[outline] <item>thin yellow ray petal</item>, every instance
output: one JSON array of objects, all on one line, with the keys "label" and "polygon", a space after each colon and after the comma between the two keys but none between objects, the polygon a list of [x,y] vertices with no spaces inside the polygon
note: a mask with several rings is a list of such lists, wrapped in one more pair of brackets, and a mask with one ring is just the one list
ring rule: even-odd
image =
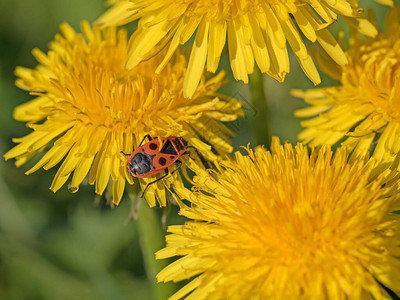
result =
[{"label": "thin yellow ray petal", "polygon": [[88,157],[86,157],[82,156],[79,161],[74,172],[71,182],[71,187],[78,187],[82,182],[87,175],[93,162],[94,156]]},{"label": "thin yellow ray petal", "polygon": [[336,107],[329,112],[325,114],[321,114],[319,118],[314,119],[301,122],[304,126],[317,126],[321,129],[326,129],[343,130],[347,131],[358,122],[364,119],[364,115],[358,115],[347,110],[343,107]]},{"label": "thin yellow ray petal", "polygon": [[75,145],[70,151],[67,156],[64,160],[58,171],[62,177],[67,175],[73,172],[75,169],[80,159],[80,155],[79,157],[77,154],[79,147]]},{"label": "thin yellow ray petal", "polygon": [[299,59],[298,57],[298,60],[303,71],[312,82],[316,85],[320,84],[321,83],[321,79],[318,72],[316,67],[310,55],[307,55],[309,56],[305,59]]},{"label": "thin yellow ray petal", "polygon": [[317,130],[313,127],[312,127],[302,130],[297,136],[298,140],[306,144],[310,142],[317,134]]},{"label": "thin yellow ray petal", "polygon": [[388,6],[393,7],[394,3],[392,0],[374,0],[377,2],[383,5],[384,5]]},{"label": "thin yellow ray petal", "polygon": [[35,151],[41,148],[46,145],[53,139],[69,129],[73,126],[73,123],[68,123],[63,125],[58,123],[55,123],[54,125],[50,127],[51,132],[47,132],[47,134],[33,143],[28,147],[28,151]]},{"label": "thin yellow ray petal", "polygon": [[110,172],[111,170],[111,177],[113,181],[115,181],[121,176],[120,171],[121,166],[121,162],[118,155],[114,154],[116,155],[112,155],[111,167]]},{"label": "thin yellow ray petal", "polygon": [[353,9],[350,4],[349,1],[343,0],[324,0],[325,3],[333,9],[339,12],[340,12],[341,15],[348,16],[354,16]]},{"label": "thin yellow ray petal", "polygon": [[229,114],[220,112],[218,111],[210,111],[203,114],[206,116],[210,118],[225,122],[230,122],[236,120],[237,120],[238,115],[234,113]]},{"label": "thin yellow ray petal", "polygon": [[250,45],[250,42],[252,38],[252,35],[250,25],[249,14],[247,13],[246,13],[239,15],[236,21],[236,19],[233,21],[237,24],[240,24],[240,27],[238,25],[237,28],[240,28],[240,34],[240,38],[243,44],[248,45]]},{"label": "thin yellow ray petal", "polygon": [[166,54],[163,60],[157,68],[155,72],[158,74],[162,71],[165,66],[174,54],[179,45],[185,43],[192,35],[197,27],[199,23],[198,19],[192,18],[185,16],[181,22],[180,22],[178,27],[171,41],[170,45]]},{"label": "thin yellow ray petal", "polygon": [[88,144],[88,148],[87,150],[88,156],[92,156],[96,154],[102,146],[107,134],[107,130],[103,127],[96,127],[91,136],[92,138],[92,142]]},{"label": "thin yellow ray petal", "polygon": [[63,145],[59,146],[53,146],[32,168],[24,174],[29,175],[38,170],[42,167],[52,161],[52,165],[56,165],[67,153],[69,149],[69,148]]},{"label": "thin yellow ray petal", "polygon": [[[156,200],[156,196],[154,192],[151,188],[149,188],[144,195],[144,197],[146,200],[150,208],[151,207],[155,207],[157,202]],[[144,178],[139,180],[140,186],[141,186],[141,190],[144,191],[148,183],[149,183],[153,180],[150,178]]]},{"label": "thin yellow ray petal", "polygon": [[45,118],[45,116],[41,111],[42,107],[50,104],[50,100],[48,98],[44,97],[39,97],[20,105],[15,108],[13,113],[13,117],[15,120],[25,122],[32,121],[36,122],[44,118]]},{"label": "thin yellow ray petal", "polygon": [[[179,18],[184,15],[188,8],[186,4],[178,3],[173,3],[174,6],[171,6],[171,8],[167,17],[168,20]],[[160,9],[163,10],[164,6],[161,6]]]},{"label": "thin yellow ray petal", "polygon": [[[156,46],[157,43],[161,41],[171,28],[174,25],[167,22],[163,23],[159,23],[147,28],[140,33],[140,35],[134,35],[130,38],[135,40],[134,47],[131,46],[128,55],[126,65],[127,68],[130,69],[136,66],[152,48]],[[129,44],[131,45],[132,43],[130,40]]]},{"label": "thin yellow ray petal", "polygon": [[378,31],[370,21],[364,18],[355,18],[347,17],[343,16],[343,19],[348,23],[356,28],[358,32],[370,37],[374,37],[378,35]]},{"label": "thin yellow ray petal", "polygon": [[[277,18],[281,20],[281,21],[285,21],[290,18],[289,12],[288,10],[288,6],[282,5],[277,3],[275,4],[271,4],[270,6],[272,10],[273,14],[275,14]],[[292,13],[291,11],[290,13]]]},{"label": "thin yellow ray petal", "polygon": [[27,68],[19,66],[18,65],[14,71],[14,74],[17,78],[15,82],[15,85],[19,88],[25,90],[29,90],[27,91],[34,90],[39,91],[39,88],[32,85],[37,84],[36,80],[34,76],[34,70]]},{"label": "thin yellow ray petal", "polygon": [[321,113],[326,111],[331,108],[331,105],[326,105],[328,106],[313,106],[302,109],[297,110],[294,112],[294,116],[297,117],[301,118],[314,116]]},{"label": "thin yellow ray petal", "polygon": [[[166,195],[165,182],[170,175],[168,175],[165,179],[163,179],[152,185],[153,189],[154,187],[154,192],[158,201],[158,202],[161,207],[165,207],[167,205],[166,200]],[[161,172],[161,173],[157,175],[157,179],[164,175],[165,172]],[[169,174],[176,168],[174,166],[169,168]]]},{"label": "thin yellow ray petal", "polygon": [[[333,12],[328,9],[326,10],[327,14],[325,15],[326,19],[323,17],[325,23],[321,21],[319,16],[317,15],[317,11],[315,10],[311,7],[307,5],[303,6],[300,7],[301,11],[311,24],[314,30],[316,31],[328,28],[329,27],[336,21],[337,16]],[[324,8],[320,5],[317,5],[322,9]],[[332,15],[329,13],[333,13]]]},{"label": "thin yellow ray petal", "polygon": [[69,177],[71,173],[74,169],[79,159],[76,155],[77,151],[78,151],[78,147],[74,146],[69,152],[67,156],[64,160],[57,172],[53,180],[52,184],[50,188],[53,192],[55,192],[61,188]]},{"label": "thin yellow ray petal", "polygon": [[200,122],[193,122],[193,126],[197,132],[204,133],[202,134],[201,134],[204,139],[215,148],[218,148],[218,150],[224,152],[228,152],[228,153],[232,152],[233,148],[231,145],[224,140],[219,137],[210,130],[208,130],[205,124]]},{"label": "thin yellow ray petal", "polygon": [[214,73],[217,70],[222,51],[226,42],[226,34],[227,27],[226,22],[222,21],[214,21],[210,23],[209,38],[209,45],[207,55],[207,70]]},{"label": "thin yellow ray petal", "polygon": [[[210,127],[215,129],[214,132],[219,135],[221,135],[221,139],[224,136],[232,137],[235,135],[235,131],[227,127],[226,125],[222,124],[216,120],[209,120],[209,123]],[[204,121],[203,121],[204,123],[206,122]]]},{"label": "thin yellow ray petal", "polygon": [[180,18],[184,13],[187,8],[186,6],[175,2],[171,3],[171,5],[164,6],[157,4],[153,5],[158,7],[157,9],[153,10],[152,14],[141,18],[139,26],[142,26],[148,28],[154,25],[159,23],[170,22],[174,22]]},{"label": "thin yellow ray petal", "polygon": [[242,26],[241,30],[238,30],[239,35],[238,36],[239,40],[239,44],[242,45],[242,51],[244,58],[247,73],[249,74],[253,73],[254,69],[254,57],[252,49],[250,43],[251,42],[247,43],[246,40],[247,39],[244,32],[243,28]]},{"label": "thin yellow ray petal", "polygon": [[189,272],[193,276],[201,272],[199,267],[207,261],[207,259],[203,259],[198,257],[194,257],[190,255],[186,255],[188,256],[183,257],[172,263],[158,273],[157,277],[158,281],[168,281],[172,279],[178,281],[183,280],[189,277]]},{"label": "thin yellow ray petal", "polygon": [[336,41],[328,30],[329,29],[323,29],[325,30],[317,31],[317,41],[326,52],[335,62],[341,66],[343,66],[348,63],[347,57],[346,56],[337,41]]},{"label": "thin yellow ray petal", "polygon": [[[162,259],[172,257],[177,254],[177,252],[175,248],[170,247],[166,247],[156,252],[155,255],[156,259]],[[167,235],[166,238],[167,242],[169,240],[169,236],[171,235]],[[168,232],[171,232],[169,231],[171,226],[168,227]]]},{"label": "thin yellow ray petal", "polygon": [[3,156],[6,160],[20,156],[28,152],[29,152],[29,147],[34,143],[42,138],[46,136],[47,132],[43,132],[33,131],[27,135],[22,138],[17,139],[13,139],[14,142],[21,142],[6,153]]},{"label": "thin yellow ray petal", "polygon": [[219,284],[219,281],[223,276],[222,272],[220,275],[214,276],[209,280],[208,281],[204,280],[203,283],[204,284],[201,289],[197,289],[192,292],[186,299],[189,300],[200,300],[207,299],[207,295],[208,296],[211,290],[212,292],[215,288],[215,286]]},{"label": "thin yellow ray petal", "polygon": [[[375,135],[375,133],[370,133],[370,134],[360,139],[358,138],[354,140],[357,140],[357,145],[353,152],[349,161],[350,162],[352,162],[356,160],[360,160],[367,156],[368,158],[369,156],[369,149],[374,139]],[[345,142],[349,141],[349,143],[351,142],[349,137]],[[343,146],[346,146],[346,143],[342,143]]]},{"label": "thin yellow ray petal", "polygon": [[248,75],[246,63],[243,52],[242,46],[239,39],[237,29],[233,21],[231,19],[228,23],[227,32],[228,30],[228,39],[229,55],[232,71],[234,76],[236,80],[241,80],[245,83],[249,82],[248,81]]},{"label": "thin yellow ray petal", "polygon": [[182,44],[189,40],[190,38],[198,27],[200,23],[203,20],[200,18],[192,17],[187,20],[187,24],[184,28],[180,36],[180,43]]},{"label": "thin yellow ray petal", "polygon": [[333,23],[331,22],[337,20],[337,14],[335,14],[332,10],[328,8],[324,5],[321,5],[319,1],[313,1],[311,4],[313,10],[314,10],[317,12],[319,16],[321,16],[323,20],[329,24]]},{"label": "thin yellow ray petal", "polygon": [[326,134],[322,134],[317,136],[314,140],[315,144],[318,145],[323,145],[327,144],[328,145],[332,145],[339,141],[344,136],[347,131],[346,130],[344,131],[326,131]]},{"label": "thin yellow ray petal", "polygon": [[70,175],[71,174],[68,174],[64,176],[60,175],[60,174],[58,171],[55,176],[51,185],[50,190],[54,192],[54,193],[58,191],[65,183],[68,179]]},{"label": "thin yellow ray petal", "polygon": [[[91,27],[88,21],[84,20],[83,22],[82,20],[80,25],[82,33],[85,35],[88,41],[93,41],[94,39],[94,32]],[[97,32],[97,27],[96,30]],[[113,32],[115,32],[114,30]]]},{"label": "thin yellow ray petal", "polygon": [[34,48],[32,51],[32,54],[36,59],[39,63],[45,66],[47,66],[51,64],[51,62],[48,56],[43,52],[39,49],[38,48]]},{"label": "thin yellow ray petal", "polygon": [[189,115],[193,115],[209,110],[214,110],[215,108],[216,103],[220,102],[219,101],[219,99],[215,97],[211,100],[203,102],[204,103],[195,104],[183,108],[178,111],[184,111],[184,112]]},{"label": "thin yellow ray petal", "polygon": [[120,178],[116,181],[113,181],[113,204],[118,205],[119,205],[121,198],[122,198],[125,186],[125,182],[126,182],[124,178]]},{"label": "thin yellow ray petal", "polygon": [[297,57],[301,60],[307,59],[308,55],[308,52],[303,42],[301,37],[296,28],[292,20],[290,19],[289,19],[281,23],[281,25],[285,35],[293,51]]},{"label": "thin yellow ray petal", "polygon": [[191,98],[196,90],[204,69],[204,67],[207,55],[208,43],[208,35],[210,23],[205,21],[202,21],[199,26],[190,56],[189,62],[184,81],[183,90],[183,94],[185,98]]},{"label": "thin yellow ray petal", "polygon": [[389,130],[389,137],[388,137],[386,142],[385,149],[388,153],[393,154],[397,154],[399,149],[398,148],[398,142],[397,142],[399,135],[399,123],[395,122],[391,122],[387,127],[386,130]]},{"label": "thin yellow ray petal", "polygon": [[[296,89],[292,89],[290,93],[292,96],[301,98],[312,99],[322,99],[327,100],[329,99],[326,99],[327,96],[325,94],[323,89],[314,89],[304,90]],[[335,102],[331,100],[329,100],[330,102],[332,104],[336,103]],[[319,103],[321,102],[317,102],[315,103]]]},{"label": "thin yellow ray petal", "polygon": [[271,35],[270,29],[268,29],[268,33],[265,36],[267,43],[268,48],[270,55],[270,57],[273,63],[273,67],[278,77],[276,79],[280,81],[282,83],[285,79],[286,74],[289,73],[290,69],[289,58],[288,53],[286,47],[284,48],[280,48],[278,47],[274,38],[275,37]]},{"label": "thin yellow ray petal", "polygon": [[203,142],[199,139],[198,140],[197,135],[191,128],[187,128],[187,129],[189,133],[187,137],[186,138],[189,144],[196,148],[207,160],[214,161],[217,159],[217,156],[210,151],[211,150],[211,146]]},{"label": "thin yellow ray petal", "polygon": [[111,166],[112,158],[108,156],[106,152],[103,152],[100,160],[99,163],[96,175],[95,192],[100,195],[102,195],[110,179]]},{"label": "thin yellow ray petal", "polygon": [[121,1],[119,2],[115,2],[111,8],[110,8],[95,21],[94,25],[102,27],[109,26],[118,26],[129,23],[137,18],[137,10],[135,10],[135,4],[129,1]]},{"label": "thin yellow ray petal", "polygon": [[59,27],[62,34],[69,42],[74,41],[75,37],[76,39],[77,34],[76,32],[71,25],[66,22],[63,22]]},{"label": "thin yellow ray petal", "polygon": [[315,30],[312,25],[310,20],[306,17],[305,12],[308,12],[301,7],[299,7],[294,15],[297,24],[302,32],[311,42],[315,42],[317,37],[316,34]]},{"label": "thin yellow ray petal", "polygon": [[[170,42],[174,36],[176,29],[178,24],[175,24],[163,38],[160,42],[155,45],[151,50],[144,55],[142,61],[147,61],[154,57],[162,51]],[[135,42],[131,39],[129,43],[128,49],[129,48],[133,47],[134,43]],[[141,29],[137,29],[134,34],[140,30]]]},{"label": "thin yellow ray petal", "polygon": [[274,36],[270,38],[275,40],[274,44],[280,48],[286,48],[286,38],[280,23],[274,12],[270,7],[263,3],[262,2],[264,12],[265,12],[267,18],[266,19],[268,23],[268,35],[272,34]]},{"label": "thin yellow ray petal", "polygon": [[[15,163],[15,165],[17,168],[23,165],[24,164],[34,156],[35,156],[36,153],[28,153],[22,156],[17,157]],[[44,149],[39,150],[41,151]]]},{"label": "thin yellow ray petal", "polygon": [[59,151],[55,153],[43,167],[43,169],[48,170],[53,167],[61,161],[65,156],[68,152],[70,148],[68,147],[61,147]]},{"label": "thin yellow ray petal", "polygon": [[125,178],[128,182],[128,184],[133,185],[134,183],[134,179],[128,172],[126,166],[126,164],[124,164],[124,170]]},{"label": "thin yellow ray petal", "polygon": [[269,55],[268,50],[263,34],[260,29],[260,25],[257,21],[256,16],[252,16],[249,18],[250,26],[251,24],[252,36],[253,38],[250,40],[252,49],[254,54],[254,56],[258,66],[263,73],[267,73],[271,66],[270,58]]},{"label": "thin yellow ray petal", "polygon": [[95,184],[96,180],[96,175],[98,171],[99,167],[99,165],[101,157],[101,153],[95,153],[95,158],[90,169],[89,174],[89,184],[91,185]]},{"label": "thin yellow ray petal", "polygon": [[310,52],[315,59],[319,67],[323,72],[324,73],[333,79],[339,82],[341,82],[341,78],[342,72],[341,66],[336,63],[325,51],[323,48],[319,48],[317,51],[315,47],[310,47]]}]

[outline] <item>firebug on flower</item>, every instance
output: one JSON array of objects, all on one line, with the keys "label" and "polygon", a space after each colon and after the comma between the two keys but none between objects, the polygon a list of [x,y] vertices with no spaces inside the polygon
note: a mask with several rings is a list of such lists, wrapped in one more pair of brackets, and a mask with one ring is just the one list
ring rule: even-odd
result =
[{"label": "firebug on flower", "polygon": [[[186,149],[188,148],[187,143],[182,137],[177,137],[173,136],[161,138],[162,142],[162,146],[160,150],[159,138],[153,138],[147,134],[142,140],[138,147],[129,157],[127,164],[127,170],[130,175],[134,177],[141,178],[149,177],[159,173],[164,170],[165,174],[159,178],[149,183],[148,183],[141,196],[142,198],[150,185],[164,178],[169,174],[168,167],[175,163],[176,167],[171,173],[171,175],[181,167],[182,163],[179,159],[180,156],[191,153]],[[150,141],[144,144],[142,144],[147,137]],[[125,155],[127,154],[121,152]]]}]

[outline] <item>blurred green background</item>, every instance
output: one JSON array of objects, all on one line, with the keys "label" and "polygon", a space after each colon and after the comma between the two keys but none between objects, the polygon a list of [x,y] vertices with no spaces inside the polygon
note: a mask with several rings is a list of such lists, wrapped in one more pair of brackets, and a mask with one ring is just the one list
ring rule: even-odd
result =
[{"label": "blurred green background", "polygon": [[[29,163],[17,169],[11,161],[0,160],[0,299],[153,299],[151,284],[146,277],[135,221],[127,222],[134,208],[130,200],[125,196],[119,207],[111,208],[104,198],[95,198],[93,186],[84,186],[75,194],[70,194],[65,186],[55,195],[48,189],[57,168],[47,171],[41,170],[29,176],[23,175],[34,163]],[[30,52],[35,46],[47,52],[47,45],[58,31],[58,25],[67,20],[77,31],[81,20],[86,19],[92,22],[106,9],[104,0],[1,0],[0,5],[0,123],[0,151],[2,155],[13,147],[12,138],[23,136],[30,131],[25,125],[12,119],[12,112],[14,107],[29,100],[31,96],[15,87],[13,71],[17,65],[34,67],[36,63]],[[280,84],[265,76],[265,85],[270,111],[271,133],[280,137],[284,141],[296,142],[296,136],[300,130],[299,120],[292,117],[294,109],[304,106],[301,100],[289,96],[290,88],[312,88],[312,84],[303,74],[292,56],[291,72],[285,84]],[[232,75],[228,74],[229,84],[222,88],[223,93],[237,97],[245,103],[246,117],[231,125],[238,134],[234,140],[235,150],[249,142],[254,146],[250,120],[257,114],[257,110],[251,105],[248,87],[232,80]],[[361,7],[374,6],[380,21],[387,9],[372,2],[360,0]],[[168,220],[172,225],[183,220],[175,217],[177,209],[173,209]],[[346,25],[340,22],[335,27],[335,31],[346,29]],[[327,77],[322,77],[324,85],[333,84]],[[160,216],[164,212],[158,208],[157,212]],[[226,57],[222,64],[227,67]]]}]

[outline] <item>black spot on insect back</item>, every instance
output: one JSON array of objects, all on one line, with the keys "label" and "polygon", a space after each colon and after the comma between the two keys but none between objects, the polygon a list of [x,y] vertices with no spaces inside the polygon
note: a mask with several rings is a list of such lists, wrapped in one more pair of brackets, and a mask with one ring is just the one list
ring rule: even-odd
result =
[{"label": "black spot on insect back", "polygon": [[151,150],[156,150],[157,148],[157,144],[155,143],[150,143],[149,146]]},{"label": "black spot on insect back", "polygon": [[160,158],[159,159],[159,164],[163,166],[166,164],[167,160],[163,157],[162,157]]}]

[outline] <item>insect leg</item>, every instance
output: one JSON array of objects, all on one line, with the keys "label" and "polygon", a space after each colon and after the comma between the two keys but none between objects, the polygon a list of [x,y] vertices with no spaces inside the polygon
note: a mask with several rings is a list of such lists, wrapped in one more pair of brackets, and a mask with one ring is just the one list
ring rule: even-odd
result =
[{"label": "insect leg", "polygon": [[177,167],[171,172],[171,176],[173,174],[181,167],[182,163],[180,160],[176,160],[175,163],[176,165],[177,163]]},{"label": "insect leg", "polygon": [[148,138],[150,142],[152,140],[154,139],[148,134],[146,134],[143,138],[138,147],[140,147],[146,138]]},{"label": "insect leg", "polygon": [[142,193],[141,197],[142,199],[146,191],[150,185],[155,183],[166,177],[169,173],[168,172],[168,168],[165,169],[165,174],[159,178],[147,184],[145,188]]},{"label": "insect leg", "polygon": [[[165,169],[165,174],[161,177],[147,184],[146,187],[142,193],[141,197],[142,199],[146,191],[150,185],[155,183],[166,177],[168,174],[169,176],[168,168]],[[182,163],[180,160],[176,160],[175,162],[177,165],[177,167],[171,172],[171,176],[173,174],[181,167]]]}]

